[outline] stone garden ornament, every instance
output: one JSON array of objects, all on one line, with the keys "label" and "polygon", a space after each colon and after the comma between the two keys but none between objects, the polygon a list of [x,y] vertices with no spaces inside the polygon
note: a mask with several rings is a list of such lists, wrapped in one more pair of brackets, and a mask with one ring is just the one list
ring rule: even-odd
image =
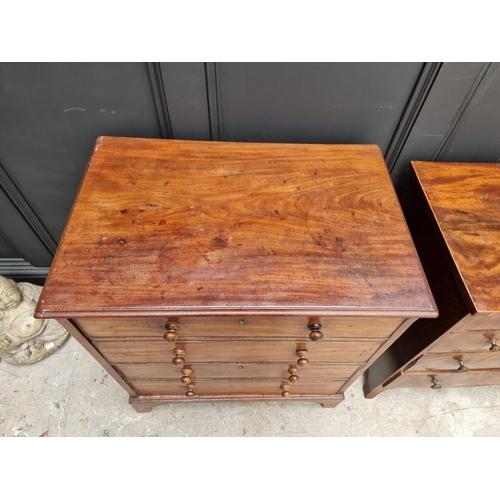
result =
[{"label": "stone garden ornament", "polygon": [[56,320],[48,319],[38,319],[34,318],[35,309],[42,287],[28,283],[17,283],[0,275],[0,358],[9,363],[17,365],[31,364],[43,359],[56,350],[67,340],[69,334]]}]

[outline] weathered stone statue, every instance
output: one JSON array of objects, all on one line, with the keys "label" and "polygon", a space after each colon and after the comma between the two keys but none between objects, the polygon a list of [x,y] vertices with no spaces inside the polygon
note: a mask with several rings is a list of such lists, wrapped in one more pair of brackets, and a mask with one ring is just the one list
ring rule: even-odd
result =
[{"label": "weathered stone statue", "polygon": [[8,363],[20,365],[33,363],[41,360],[59,348],[69,337],[69,333],[55,320],[49,320],[35,319],[33,315],[42,287],[28,283],[17,283],[0,275],[0,358]]}]

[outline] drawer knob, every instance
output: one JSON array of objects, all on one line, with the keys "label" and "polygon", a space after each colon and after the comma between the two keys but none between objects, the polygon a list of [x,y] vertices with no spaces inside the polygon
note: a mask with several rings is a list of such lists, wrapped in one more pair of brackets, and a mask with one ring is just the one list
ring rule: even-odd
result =
[{"label": "drawer knob", "polygon": [[176,332],[177,328],[178,327],[174,324],[172,323],[168,323],[164,325],[167,331],[164,334],[164,339],[170,342],[173,342],[177,340],[178,336]]},{"label": "drawer knob", "polygon": [[285,398],[290,396],[290,394],[289,390],[290,386],[286,383],[282,383],[280,387],[282,390],[281,396]]},{"label": "drawer knob", "polygon": [[495,338],[491,339],[487,342],[491,343],[491,347],[488,349],[491,351],[496,351],[500,350],[500,346],[497,345],[497,339]]},{"label": "drawer knob", "polygon": [[174,349],[174,351],[173,351],[175,356],[172,361],[174,365],[175,365],[179,366],[185,364],[185,359],[181,356],[184,356],[186,352],[185,349],[179,349]]},{"label": "drawer knob", "polygon": [[296,355],[300,358],[297,360],[297,364],[301,367],[307,366],[309,364],[309,360],[306,357],[308,353],[308,351],[304,349],[298,349],[300,350],[296,350]]},{"label": "drawer knob", "polygon": [[180,379],[182,383],[186,384],[190,384],[192,381],[191,377],[189,376],[193,373],[192,369],[187,368],[183,368],[181,371],[183,375],[184,376]]},{"label": "drawer knob", "polygon": [[458,370],[460,372],[464,372],[468,371],[468,368],[465,366],[464,361],[459,361],[459,365]]},{"label": "drawer knob", "polygon": [[288,378],[291,383],[294,383],[298,381],[299,379],[298,372],[298,368],[293,366],[291,366],[288,370],[288,371],[290,374],[289,378]]},{"label": "drawer knob", "polygon": [[437,379],[433,377],[431,380],[432,384],[430,389],[437,390],[441,389],[442,386],[438,383]]},{"label": "drawer knob", "polygon": [[310,340],[314,341],[318,341],[322,339],[323,337],[323,333],[319,330],[322,328],[322,324],[318,322],[315,321],[308,324],[308,327],[311,332],[310,332],[309,336]]},{"label": "drawer knob", "polygon": [[187,389],[186,396],[189,397],[193,397],[195,395],[194,388],[195,390],[195,385],[193,384],[189,384],[187,387],[188,391]]}]

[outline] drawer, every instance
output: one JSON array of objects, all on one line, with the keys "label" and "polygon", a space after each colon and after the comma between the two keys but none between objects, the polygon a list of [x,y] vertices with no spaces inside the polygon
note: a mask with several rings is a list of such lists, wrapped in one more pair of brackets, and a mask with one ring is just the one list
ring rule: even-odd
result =
[{"label": "drawer", "polygon": [[[479,353],[460,353],[438,354],[425,354],[412,366],[405,372],[436,370],[450,370],[457,371],[460,366],[460,361],[463,362],[464,366],[470,370],[492,369],[496,368],[500,370],[500,352],[493,352]],[[460,374],[465,373],[461,370]]]},{"label": "drawer", "polygon": [[[194,393],[198,396],[273,396],[284,399],[281,395],[283,389],[280,387],[282,380],[235,380],[198,380],[194,382]],[[154,380],[139,379],[130,381],[141,396],[185,396],[188,389],[186,385],[176,381],[168,380]],[[308,395],[335,395],[345,382],[341,381],[325,381],[317,382],[300,381],[294,384],[289,384],[289,391],[291,396]]]},{"label": "drawer", "polygon": [[472,315],[458,327],[454,328],[455,331],[485,330],[500,330],[500,313],[490,313],[492,314],[478,315]]},{"label": "drawer", "polygon": [[430,388],[439,384],[442,388],[451,387],[466,387],[471,386],[494,385],[500,384],[500,371],[493,372],[484,372],[480,373],[474,372],[438,374],[415,375],[405,372],[388,385],[387,388],[410,387],[415,387]]},{"label": "drawer", "polygon": [[307,359],[312,363],[365,363],[379,347],[381,343],[376,341],[342,342],[314,342],[260,341],[194,341],[178,342],[174,345],[165,341],[139,341],[125,340],[120,342],[114,341],[102,341],[94,342],[97,348],[111,364],[132,363],[163,363],[172,361],[175,356],[173,352],[174,348],[184,348],[186,352],[183,356],[185,363],[202,363],[207,362],[226,363],[230,362],[239,363],[296,363],[298,357],[296,353],[296,349],[307,349]]},{"label": "drawer", "polygon": [[[193,379],[200,378],[208,379],[241,378],[262,378],[285,379],[289,377],[288,369],[292,364],[239,363],[199,363],[185,366],[193,369]],[[153,363],[149,364],[123,364],[115,366],[127,379],[175,379],[179,380],[182,375],[179,367],[169,363]],[[299,369],[300,380],[312,378],[330,380],[348,380],[361,365],[357,364],[313,364]]]},{"label": "drawer", "polygon": [[427,352],[434,353],[470,352],[495,352],[495,344],[497,344],[500,349],[500,333],[493,331],[478,331],[476,332],[449,333],[432,348]]},{"label": "drawer", "polygon": [[[177,318],[171,322],[176,325],[178,340],[200,337],[253,338],[295,338],[309,340],[309,317],[297,316],[217,316],[204,317],[196,316]],[[82,318],[75,320],[91,339],[109,338],[142,337],[163,338],[167,319],[159,317],[147,317],[143,318]],[[340,317],[331,316],[319,318],[324,338],[388,338],[402,322],[404,318],[390,317]]]}]

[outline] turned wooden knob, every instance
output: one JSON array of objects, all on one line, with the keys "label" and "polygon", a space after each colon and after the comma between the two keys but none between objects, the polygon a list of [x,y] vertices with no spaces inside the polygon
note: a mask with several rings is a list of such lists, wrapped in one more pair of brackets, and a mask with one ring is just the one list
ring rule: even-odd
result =
[{"label": "turned wooden knob", "polygon": [[195,395],[194,388],[195,390],[195,385],[193,384],[189,384],[187,387],[188,391],[187,389],[186,396],[189,397],[193,397]]},{"label": "turned wooden knob", "polygon": [[280,387],[281,388],[283,392],[281,394],[282,397],[289,397],[290,395],[289,389],[290,387],[288,383],[283,382]]},{"label": "turned wooden knob", "polygon": [[190,384],[192,381],[191,377],[189,376],[193,373],[192,369],[186,368],[185,368],[181,370],[183,377],[180,379],[182,383],[186,384]]},{"label": "turned wooden knob", "polygon": [[439,384],[436,378],[432,378],[431,381],[432,382],[431,389],[436,390],[442,389],[440,388],[443,387]]},{"label": "turned wooden knob", "polygon": [[287,370],[290,374],[289,378],[288,378],[291,383],[294,383],[298,381],[299,379],[298,373],[298,369],[295,367],[291,367]]},{"label": "turned wooden knob", "polygon": [[304,349],[298,349],[300,350],[296,350],[296,355],[300,358],[297,360],[297,364],[302,367],[305,366],[309,365],[309,361],[306,357],[308,353],[308,351]]},{"label": "turned wooden knob", "polygon": [[311,332],[309,335],[310,340],[314,341],[318,341],[322,339],[323,339],[323,334],[322,332],[318,330],[313,330],[315,331],[311,331]]},{"label": "turned wooden knob", "polygon": [[186,351],[184,350],[186,349],[182,349],[178,348],[180,349],[174,349],[174,351],[173,351],[175,356],[172,361],[174,365],[178,365],[179,366],[184,364],[185,363],[185,359],[181,356],[184,356]]},{"label": "turned wooden knob", "polygon": [[176,325],[171,323],[167,323],[165,326],[166,330],[167,330],[164,334],[164,339],[170,342],[176,341],[178,337],[177,332],[176,334],[177,327]]},{"label": "turned wooden knob", "polygon": [[487,342],[491,343],[491,347],[488,349],[491,351],[496,351],[500,350],[500,346],[497,345],[497,339],[495,338],[491,339]]},{"label": "turned wooden knob", "polygon": [[318,321],[314,321],[310,323],[309,322],[308,327],[311,332],[309,335],[310,340],[314,341],[318,341],[322,339],[324,334],[320,331],[322,327],[322,324]]}]

